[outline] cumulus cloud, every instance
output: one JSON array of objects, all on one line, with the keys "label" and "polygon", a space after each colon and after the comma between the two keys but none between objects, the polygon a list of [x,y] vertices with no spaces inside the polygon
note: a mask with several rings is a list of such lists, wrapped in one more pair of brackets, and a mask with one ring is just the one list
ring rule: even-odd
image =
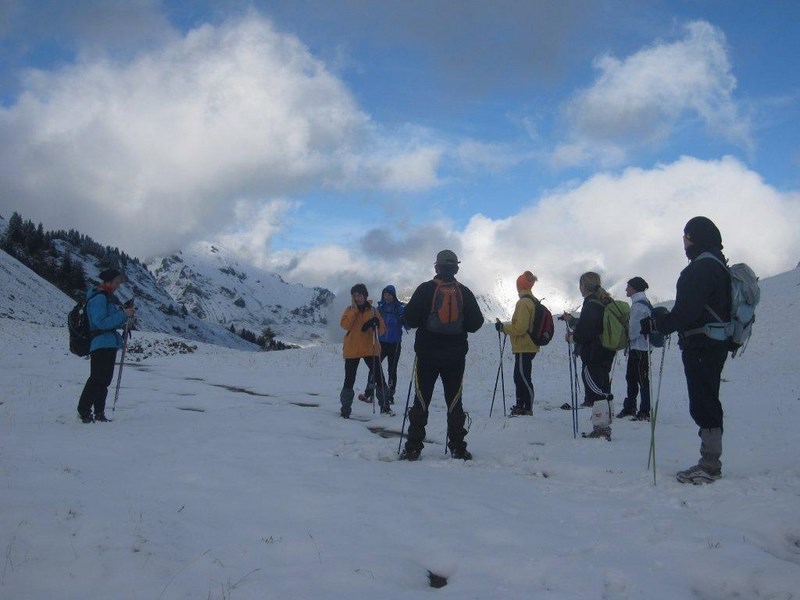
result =
[{"label": "cumulus cloud", "polygon": [[[126,60],[92,55],[57,70],[29,72],[16,102],[0,111],[0,210],[9,211],[23,207],[26,218],[46,221],[60,227],[76,227],[103,242],[126,248],[132,254],[145,256],[173,249],[193,238],[214,234],[226,226],[235,226],[237,202],[246,199],[270,200],[330,185],[419,190],[437,184],[438,149],[421,143],[395,152],[396,142],[386,142],[343,84],[296,37],[276,31],[269,20],[253,13],[217,26],[205,25]],[[385,159],[378,166],[375,155]]]},{"label": "cumulus cloud", "polygon": [[578,276],[589,269],[600,273],[606,288],[622,299],[626,281],[637,274],[650,282],[650,299],[671,300],[678,274],[686,264],[682,243],[682,228],[692,216],[704,215],[714,220],[722,232],[726,255],[734,262],[748,262],[762,278],[793,268],[800,257],[800,194],[779,192],[733,157],[709,162],[685,156],[678,161],[648,169],[629,168],[619,173],[600,173],[585,181],[532,200],[529,206],[514,216],[497,221],[478,214],[460,231],[445,222],[410,231],[373,230],[356,244],[296,254],[292,264],[287,253],[282,258],[285,273],[291,280],[311,282],[339,290],[355,281],[368,279],[378,290],[390,282],[407,291],[433,274],[432,263],[437,251],[448,247],[457,252],[462,262],[459,278],[478,292],[505,295],[511,308],[516,276],[528,268],[541,278],[534,291],[547,299],[553,311],[579,307]]},{"label": "cumulus cloud", "polygon": [[553,161],[561,165],[572,165],[593,160],[621,162],[630,150],[662,143],[670,136],[684,119],[701,121],[711,133],[747,149],[752,147],[749,121],[742,114],[733,96],[736,85],[728,55],[725,37],[721,30],[704,21],[696,21],[685,26],[683,38],[671,43],[657,43],[623,59],[607,55],[596,58],[594,66],[600,73],[592,86],[579,92],[565,104],[563,111],[571,139],[556,150]]}]

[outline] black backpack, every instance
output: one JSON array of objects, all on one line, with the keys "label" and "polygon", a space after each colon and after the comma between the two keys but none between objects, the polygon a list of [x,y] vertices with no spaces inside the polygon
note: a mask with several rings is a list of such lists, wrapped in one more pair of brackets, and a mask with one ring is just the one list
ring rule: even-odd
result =
[{"label": "black backpack", "polygon": [[87,310],[87,302],[78,302],[69,313],[67,318],[67,322],[69,333],[69,348],[70,352],[80,357],[84,357],[90,354],[90,346],[92,338]]},{"label": "black backpack", "polygon": [[[84,357],[90,355],[90,347],[92,339],[103,331],[92,332],[90,326],[88,314],[87,310],[88,306],[88,300],[83,302],[78,302],[68,314],[67,322],[69,333],[69,348],[70,352],[80,357]],[[103,292],[106,297],[106,302],[111,301],[107,293]]]}]

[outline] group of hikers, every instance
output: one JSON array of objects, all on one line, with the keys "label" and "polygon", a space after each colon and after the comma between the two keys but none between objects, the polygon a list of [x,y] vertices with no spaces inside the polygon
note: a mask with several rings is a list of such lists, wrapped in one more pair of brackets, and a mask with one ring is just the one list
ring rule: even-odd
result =
[{"label": "group of hikers", "polygon": [[[465,439],[467,432],[462,396],[469,333],[477,332],[486,320],[471,289],[456,280],[460,262],[452,250],[443,250],[436,255],[434,278],[418,285],[406,305],[399,300],[394,286],[385,286],[377,306],[373,306],[363,282],[351,287],[351,303],[343,312],[340,323],[343,330],[344,380],[340,394],[340,417],[350,418],[358,366],[363,360],[369,372],[368,385],[360,399],[377,403],[382,414],[392,415],[403,331],[415,329],[413,376],[414,398],[406,413],[409,425],[401,460],[417,461],[423,448],[429,409],[436,380],[441,379],[447,410],[447,446],[454,459],[471,460]],[[689,264],[678,276],[674,308],[652,307],[645,294],[649,284],[639,275],[627,281],[626,293],[631,302],[628,330],[627,394],[618,416],[650,420],[649,357],[652,336],[678,333],[688,391],[690,414],[700,430],[700,459],[697,464],[676,474],[679,482],[710,483],[721,477],[723,411],[719,396],[721,373],[729,350],[728,343],[709,334],[709,324],[732,312],[731,287],[720,231],[710,219],[701,216],[690,219],[683,230],[683,245]],[[612,415],[610,376],[616,352],[601,344],[604,308],[613,301],[596,272],[585,272],[577,282],[584,301],[578,318],[566,312],[558,318],[568,323],[567,341],[574,345],[582,363],[581,375],[585,395],[583,405],[591,407],[592,430],[583,437],[610,440]],[[77,407],[82,422],[105,421],[105,400],[117,350],[122,347],[122,338],[116,330],[135,314],[135,309],[118,306],[108,298],[123,282],[120,272],[110,269],[100,274],[101,283],[89,291],[87,311],[91,329],[102,333],[92,337],[90,374]],[[495,321],[495,328],[509,337],[514,358],[515,403],[510,412],[515,416],[533,415],[532,363],[540,348],[529,334],[538,310],[544,310],[531,292],[538,278],[527,270],[515,280],[519,296],[510,322]],[[384,378],[381,362],[388,358],[388,378]],[[637,411],[637,396],[642,396]]]}]

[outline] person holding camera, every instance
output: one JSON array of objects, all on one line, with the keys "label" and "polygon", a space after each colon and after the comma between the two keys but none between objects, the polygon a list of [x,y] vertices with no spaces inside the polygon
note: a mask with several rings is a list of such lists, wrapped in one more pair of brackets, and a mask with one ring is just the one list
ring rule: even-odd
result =
[{"label": "person holding camera", "polygon": [[129,319],[135,316],[136,310],[132,305],[121,306],[113,295],[124,281],[122,274],[116,269],[110,268],[99,273],[100,284],[87,290],[87,313],[91,333],[90,356],[90,375],[86,382],[79,400],[77,409],[79,417],[83,423],[102,422],[110,422],[104,413],[108,388],[112,380],[117,350],[121,348],[123,341],[122,336],[117,330],[125,325]]},{"label": "person holding camera", "polygon": [[378,337],[386,331],[386,326],[381,316],[368,299],[368,291],[364,283],[358,283],[351,288],[351,305],[344,310],[339,325],[346,330],[343,343],[343,353],[345,361],[345,379],[340,393],[341,413],[342,418],[350,418],[353,399],[355,395],[354,388],[359,362],[363,359],[370,372],[370,380],[375,382],[377,398],[379,402],[381,414],[393,415],[386,394],[386,387],[380,362],[381,347]]},{"label": "person holding camera", "polygon": [[604,347],[601,342],[604,307],[612,301],[610,294],[602,288],[599,274],[592,272],[586,272],[579,278],[579,288],[584,299],[579,320],[565,312],[560,318],[569,324],[571,331],[566,334],[567,341],[574,341],[580,345],[580,355],[583,366],[582,375],[585,392],[584,405],[592,407],[591,421],[594,429],[589,433],[584,433],[582,437],[611,439],[612,396],[611,392],[610,373],[616,353]]}]

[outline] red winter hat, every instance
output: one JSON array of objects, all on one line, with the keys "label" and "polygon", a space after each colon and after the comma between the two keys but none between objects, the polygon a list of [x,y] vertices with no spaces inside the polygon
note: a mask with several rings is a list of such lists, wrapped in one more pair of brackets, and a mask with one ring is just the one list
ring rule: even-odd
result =
[{"label": "red winter hat", "polygon": [[536,276],[529,271],[526,271],[518,277],[516,281],[516,286],[518,290],[523,291],[527,290],[531,290],[534,284],[538,279]]}]

